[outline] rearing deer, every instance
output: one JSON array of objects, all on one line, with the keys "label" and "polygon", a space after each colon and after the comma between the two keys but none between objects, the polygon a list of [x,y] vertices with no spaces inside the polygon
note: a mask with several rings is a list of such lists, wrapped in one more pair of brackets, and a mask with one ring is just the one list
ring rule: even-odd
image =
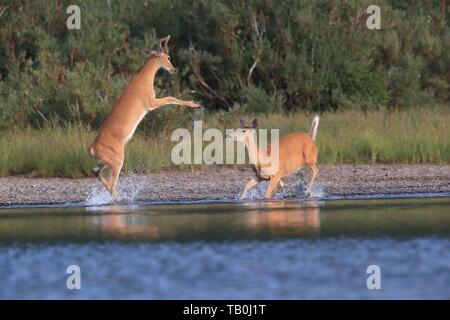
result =
[{"label": "rearing deer", "polygon": [[[162,106],[171,104],[187,106],[193,108],[200,108],[199,104],[193,101],[184,101],[171,96],[160,98],[156,98],[154,87],[154,81],[155,75],[161,67],[172,74],[176,71],[170,60],[168,48],[170,36],[160,39],[159,50],[150,52],[146,54],[148,59],[144,66],[125,89],[106,118],[96,138],[89,147],[89,153],[100,162],[92,171],[94,174],[114,197],[117,193],[116,188],[117,181],[124,162],[125,145],[132,137],[138,125],[147,113]],[[109,166],[110,173],[107,181],[102,175],[102,171]]]},{"label": "rearing deer", "polygon": [[251,126],[246,126],[241,119],[241,128],[227,135],[227,138],[235,141],[244,142],[248,155],[253,167],[256,176],[247,183],[242,194],[241,198],[243,198],[249,189],[255,186],[264,179],[269,181],[267,189],[265,193],[265,198],[269,198],[275,189],[279,188],[283,188],[282,178],[290,175],[298,171],[306,164],[310,166],[313,174],[307,189],[309,193],[318,173],[316,164],[318,151],[314,142],[316,138],[319,121],[319,117],[317,115],[313,118],[310,133],[294,132],[286,135],[278,141],[278,155],[277,164],[275,169],[271,166],[269,169],[261,160],[276,153],[273,145],[268,145],[265,150],[260,150],[255,142],[254,133],[258,126],[257,119],[254,119]]}]

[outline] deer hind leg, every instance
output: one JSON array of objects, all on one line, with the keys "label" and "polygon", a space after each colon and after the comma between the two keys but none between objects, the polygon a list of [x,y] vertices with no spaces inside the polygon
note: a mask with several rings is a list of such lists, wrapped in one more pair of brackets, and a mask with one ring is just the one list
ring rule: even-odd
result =
[{"label": "deer hind leg", "polygon": [[265,198],[269,198],[272,193],[277,186],[278,186],[281,179],[281,178],[277,176],[276,176],[271,177],[271,178],[266,191],[265,194]]},{"label": "deer hind leg", "polygon": [[[90,154],[94,157],[99,160],[99,165],[92,170],[94,174],[102,183],[109,192],[114,196],[117,194],[116,190],[116,186],[119,175],[123,164],[124,158],[124,150],[117,150],[103,144],[97,144],[90,148]],[[108,179],[104,179],[101,173],[107,166],[110,170]]]},{"label": "deer hind leg", "polygon": [[108,184],[107,182],[102,175],[102,173],[107,166],[105,163],[103,163],[100,161],[98,165],[92,170],[92,172],[99,181],[103,184],[105,188],[108,188]]},{"label": "deer hind leg", "polygon": [[284,184],[281,178],[279,181],[279,182],[275,188],[274,188],[273,192],[277,192],[283,188],[284,188]]},{"label": "deer hind leg", "polygon": [[311,188],[315,181],[319,171],[315,163],[309,164],[312,171],[312,175],[313,174],[310,182],[307,188],[309,193],[311,193]]},{"label": "deer hind leg", "polygon": [[244,197],[248,191],[250,189],[256,185],[260,182],[260,179],[256,178],[253,178],[249,181],[248,181],[241,196],[241,199],[245,198]]},{"label": "deer hind leg", "polygon": [[110,192],[113,197],[117,196],[117,192],[116,187],[119,176],[123,165],[123,161],[119,161],[112,164],[110,166],[110,173],[108,182],[107,187],[108,191]]},{"label": "deer hind leg", "polygon": [[284,188],[284,184],[282,180],[280,178],[279,186],[278,184],[279,188]]}]

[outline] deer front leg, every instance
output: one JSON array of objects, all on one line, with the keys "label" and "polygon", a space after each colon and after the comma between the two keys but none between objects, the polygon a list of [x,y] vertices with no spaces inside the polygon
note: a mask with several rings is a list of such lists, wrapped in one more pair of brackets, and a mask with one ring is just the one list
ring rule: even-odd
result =
[{"label": "deer front leg", "polygon": [[158,108],[165,105],[170,105],[170,104],[186,106],[192,108],[199,108],[202,106],[201,105],[191,100],[187,101],[188,100],[181,100],[177,98],[170,96],[167,97],[155,99],[151,102],[151,108],[154,109]]},{"label": "deer front leg", "polygon": [[241,196],[241,198],[242,200],[248,191],[250,189],[256,185],[260,182],[260,180],[256,178],[252,178],[246,185],[243,192]]},{"label": "deer front leg", "polygon": [[278,185],[281,179],[280,177],[276,176],[272,176],[268,185],[267,189],[265,193],[265,199],[270,198],[271,195],[274,190]]}]

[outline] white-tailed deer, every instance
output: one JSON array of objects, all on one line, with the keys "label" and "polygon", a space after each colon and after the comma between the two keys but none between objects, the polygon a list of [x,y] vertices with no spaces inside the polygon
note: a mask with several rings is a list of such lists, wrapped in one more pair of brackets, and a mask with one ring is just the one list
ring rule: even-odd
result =
[{"label": "white-tailed deer", "polygon": [[[112,195],[117,195],[116,186],[119,175],[123,165],[124,159],[125,146],[132,137],[138,125],[148,112],[162,106],[171,104],[187,106],[193,108],[197,108],[201,106],[193,101],[184,101],[171,96],[160,98],[156,98],[155,91],[153,86],[155,75],[161,67],[172,74],[176,71],[170,60],[168,49],[168,43],[170,36],[160,39],[159,50],[147,52],[148,60],[140,71],[125,89],[106,118],[97,136],[93,142],[89,147],[89,153],[100,162],[92,171]],[[102,171],[109,166],[110,173],[107,181],[102,175]]]},{"label": "white-tailed deer", "polygon": [[267,167],[261,159],[265,159],[271,156],[271,150],[275,146],[269,145],[261,151],[258,147],[255,140],[255,132],[258,126],[257,119],[254,119],[251,126],[246,126],[241,118],[241,128],[226,136],[230,139],[235,141],[244,142],[251,163],[256,176],[247,183],[241,197],[244,197],[248,190],[264,180],[268,180],[268,186],[265,194],[265,198],[269,198],[272,193],[278,188],[283,188],[284,185],[282,179],[300,170],[305,164],[309,165],[312,171],[312,178],[307,188],[309,193],[318,173],[316,164],[318,151],[314,142],[316,138],[319,118],[316,114],[312,122],[310,133],[294,132],[286,135],[278,141],[278,153],[277,166],[268,170]]}]

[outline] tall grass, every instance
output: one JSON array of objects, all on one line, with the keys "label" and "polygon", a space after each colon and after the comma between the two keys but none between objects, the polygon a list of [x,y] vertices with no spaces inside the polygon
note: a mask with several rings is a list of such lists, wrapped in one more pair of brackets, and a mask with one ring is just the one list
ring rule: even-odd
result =
[{"label": "tall grass", "polygon": [[[450,163],[450,109],[446,107],[428,109],[415,109],[391,112],[375,111],[370,112],[352,111],[321,114],[317,142],[319,150],[319,162],[327,164],[360,163]],[[37,176],[54,176],[75,177],[88,176],[96,161],[87,154],[87,148],[96,133],[85,127],[73,126],[49,126],[42,129],[29,129],[1,134],[0,139],[0,176],[22,174]],[[124,171],[129,172],[133,171],[144,172],[162,169],[194,169],[199,167],[173,165],[170,158],[171,149],[177,143],[170,141],[172,127],[155,134],[146,136],[142,133],[137,133],[127,147]],[[261,128],[280,128],[280,136],[293,131],[309,131],[312,114],[264,114],[257,116]],[[236,128],[239,124],[239,115],[221,112],[205,115],[203,128]],[[252,120],[249,116],[247,122]]]},{"label": "tall grass", "polygon": [[[87,128],[75,126],[50,126],[40,130],[30,129],[7,134],[0,136],[0,176],[24,174],[32,176],[55,177],[69,177],[73,178],[85,176],[89,176],[92,168],[97,163],[87,152],[89,144],[93,141],[96,133]],[[170,163],[170,150],[171,146],[170,137],[166,139],[147,138],[138,134],[128,146],[126,152],[126,161],[124,165],[124,171],[129,172],[133,170],[144,172],[157,170],[162,168]]]}]

